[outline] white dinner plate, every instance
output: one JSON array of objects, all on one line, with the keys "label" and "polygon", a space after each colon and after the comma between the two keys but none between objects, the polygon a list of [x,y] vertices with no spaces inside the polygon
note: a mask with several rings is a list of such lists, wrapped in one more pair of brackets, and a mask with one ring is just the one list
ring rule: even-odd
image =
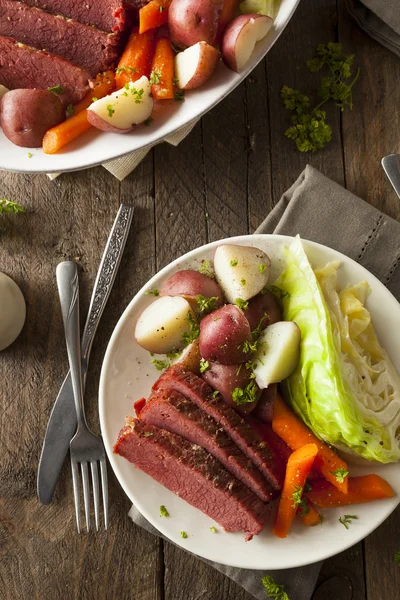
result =
[{"label": "white dinner plate", "polygon": [[[308,527],[296,522],[287,539],[279,539],[271,534],[273,507],[264,531],[247,543],[242,533],[226,533],[208,517],[137,469],[125,459],[113,453],[113,447],[126,416],[133,414],[133,402],[148,395],[152,385],[161,374],[150,363],[151,359],[148,353],[135,342],[133,334],[136,321],[145,307],[155,299],[144,292],[160,287],[163,281],[177,271],[189,268],[198,269],[203,259],[212,259],[216,247],[222,243],[238,244],[254,246],[267,252],[272,261],[271,282],[285,266],[282,250],[293,238],[274,235],[248,235],[211,243],[188,253],[163,269],[140,290],[128,306],[119,321],[109,343],[101,372],[99,403],[101,430],[110,463],[126,494],[151,524],[173,542],[202,557],[230,566],[257,569],[285,569],[313,563],[339,553],[363,539],[387,518],[399,503],[400,487],[399,464],[381,465],[376,463],[365,466],[350,465],[350,475],[377,473],[391,484],[397,495],[393,498],[355,506],[321,511],[324,518],[322,526]],[[304,247],[313,267],[320,267],[332,260],[339,260],[342,264],[339,271],[339,283],[340,287],[365,280],[370,284],[372,291],[367,304],[380,340],[389,353],[398,371],[400,371],[400,338],[395,323],[400,323],[400,305],[383,284],[359,264],[332,249],[312,242],[304,241]],[[353,521],[348,530],[337,520],[345,513],[357,514],[358,519]],[[170,518],[160,517],[160,505],[166,505]],[[188,539],[182,539],[180,531],[187,531]],[[210,531],[211,525],[217,526],[218,534]]]},{"label": "white dinner plate", "polygon": [[95,131],[94,128],[67,146],[55,155],[45,155],[41,149],[20,148],[8,141],[0,129],[0,169],[21,172],[62,172],[84,169],[152,145],[188,124],[196,120],[227,96],[254,68],[271,48],[283,31],[293,14],[300,0],[281,0],[272,28],[265,39],[258,43],[246,68],[239,75],[228,68],[221,61],[216,72],[208,83],[199,89],[187,93],[184,102],[168,101],[162,114],[157,114],[149,127],[144,126],[126,134],[114,134]]}]

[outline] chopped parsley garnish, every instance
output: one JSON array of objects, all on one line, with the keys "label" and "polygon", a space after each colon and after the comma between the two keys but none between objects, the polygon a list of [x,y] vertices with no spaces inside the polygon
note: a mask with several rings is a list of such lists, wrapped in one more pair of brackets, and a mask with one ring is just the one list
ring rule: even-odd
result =
[{"label": "chopped parsley garnish", "polygon": [[261,264],[258,264],[258,268],[261,274],[264,274],[266,270],[268,265],[265,263]]},{"label": "chopped parsley garnish", "polygon": [[269,290],[277,299],[281,300],[286,298],[290,298],[290,294],[286,291],[274,285],[270,285],[272,286],[269,286]]},{"label": "chopped parsley garnish", "polygon": [[239,348],[241,348],[242,349],[244,353],[252,353],[257,351],[259,345],[257,340],[250,341],[246,340]]},{"label": "chopped parsley garnish", "polygon": [[396,563],[400,566],[400,550],[396,552],[395,553],[394,558]]},{"label": "chopped parsley garnish", "polygon": [[184,531],[181,531],[180,534],[183,539],[184,539],[188,538],[188,534]]},{"label": "chopped parsley garnish", "polygon": [[116,72],[117,75],[121,74],[122,72],[126,72],[137,73],[139,69],[128,66],[122,65],[119,67],[117,67]]},{"label": "chopped parsley garnish", "polygon": [[145,291],[145,295],[152,295],[156,297],[160,296],[159,295],[159,290],[157,289],[152,289],[154,290],[150,290],[146,292]]},{"label": "chopped parsley garnish", "polygon": [[172,80],[173,85],[178,85],[179,83],[179,79],[174,77]]},{"label": "chopped parsley garnish", "polygon": [[307,480],[304,486],[303,491],[305,494],[311,491],[312,490],[312,486],[310,482],[308,481]]},{"label": "chopped parsley garnish", "polygon": [[249,302],[244,300],[240,298],[236,298],[235,301],[235,305],[239,307],[239,308],[243,310],[247,310],[248,306],[249,306]]},{"label": "chopped parsley garnish", "polygon": [[166,357],[171,360],[173,360],[179,357],[181,353],[180,351],[171,351],[173,352],[166,353]]},{"label": "chopped parsley garnish", "polygon": [[284,589],[284,586],[275,582],[272,576],[268,575],[261,578],[262,583],[266,590],[268,595],[271,600],[290,600],[287,594]]},{"label": "chopped parsley garnish", "polygon": [[240,283],[243,287],[244,286],[246,285],[246,281],[243,277],[240,281]]},{"label": "chopped parsley garnish", "polygon": [[200,328],[199,326],[194,319],[194,318],[191,312],[189,310],[187,319],[189,324],[189,332],[185,332],[183,335],[182,341],[185,347],[186,346],[188,345],[200,336]]},{"label": "chopped parsley garnish", "polygon": [[264,323],[265,319],[269,319],[269,315],[268,313],[264,313],[264,314],[257,326],[251,331],[251,334],[254,341],[257,341],[260,336],[262,331],[265,327]]},{"label": "chopped parsley garnish", "polygon": [[183,101],[184,99],[184,91],[182,90],[178,91],[176,91],[174,95],[174,100],[177,101]]},{"label": "chopped parsley garnish", "polygon": [[209,361],[208,361],[203,358],[201,358],[200,363],[200,372],[203,373],[207,371],[210,367],[210,365]]},{"label": "chopped parsley garnish", "polygon": [[162,371],[169,367],[170,365],[171,364],[167,361],[159,359],[154,359],[150,362],[156,367],[157,370]]},{"label": "chopped parsley garnish", "polygon": [[211,526],[210,529],[211,532],[213,533],[217,533],[217,530],[215,526]]},{"label": "chopped parsley garnish", "polygon": [[28,152],[28,158],[32,158],[33,156],[34,155],[30,152]]},{"label": "chopped parsley garnish", "polygon": [[338,483],[343,483],[345,479],[349,473],[349,471],[345,470],[345,469],[341,467],[334,471],[330,471],[330,473],[334,475]]},{"label": "chopped parsley garnish", "polygon": [[196,297],[196,301],[199,313],[207,314],[215,309],[219,299],[218,297],[206,297],[201,295],[197,295]]},{"label": "chopped parsley garnish", "polygon": [[[68,118],[75,114],[75,108],[73,104],[71,102],[69,105],[68,103],[66,110]],[[92,100],[93,102],[93,99]]]},{"label": "chopped parsley garnish", "polygon": [[230,262],[230,266],[232,267],[236,267],[238,264],[238,259],[234,258],[236,259],[232,259]]},{"label": "chopped parsley garnish", "polygon": [[162,13],[165,9],[165,7],[161,6],[159,6],[159,12]]},{"label": "chopped parsley garnish", "polygon": [[21,213],[25,213],[26,211],[24,208],[15,202],[8,200],[5,198],[1,198],[0,201],[0,213],[6,214],[15,213],[13,214]]},{"label": "chopped parsley garnish", "polygon": [[94,96],[93,98],[92,96],[92,101],[93,103],[99,100],[98,99],[98,98]]},{"label": "chopped parsley garnish", "polygon": [[108,114],[109,117],[112,117],[115,112],[115,109],[111,103],[110,103],[106,105],[106,107]]},{"label": "chopped parsley garnish", "polygon": [[160,84],[161,80],[161,74],[160,72],[153,69],[151,72],[149,80],[149,83],[152,85],[156,84]]},{"label": "chopped parsley garnish", "polygon": [[59,83],[58,85],[50,87],[48,87],[48,90],[58,95],[60,95],[64,93],[64,89]]},{"label": "chopped parsley garnish", "polygon": [[349,526],[347,525],[351,524],[351,521],[355,519],[358,519],[358,516],[354,515],[344,515],[344,516],[339,518],[339,522],[347,529],[349,529]]},{"label": "chopped parsley garnish", "polygon": [[125,96],[129,95],[126,93],[129,92],[131,93],[131,95],[135,96],[135,103],[139,104],[139,103],[143,102],[143,98],[144,90],[143,88],[139,90],[131,85],[132,84],[128,83],[124,85],[125,92],[124,93]]},{"label": "chopped parsley garnish", "polygon": [[257,386],[252,379],[244,388],[235,388],[232,393],[232,400],[238,405],[246,404],[251,403],[257,400],[258,394],[258,390]]},{"label": "chopped parsley garnish", "polygon": [[168,517],[170,516],[168,511],[164,505],[161,505],[160,508],[160,516],[163,517]]},{"label": "chopped parsley garnish", "polygon": [[303,491],[303,487],[301,486],[296,486],[294,489],[292,496],[293,504],[292,503],[292,508],[296,508],[297,506],[301,504]]},{"label": "chopped parsley garnish", "polygon": [[215,390],[212,394],[212,397],[215,398],[219,395],[219,390]]},{"label": "chopped parsley garnish", "polygon": [[144,121],[144,125],[146,126],[150,126],[154,119],[151,116],[149,117]]},{"label": "chopped parsley garnish", "polygon": [[174,52],[177,53],[181,52],[180,48],[179,48],[176,46],[171,42],[171,46]]},{"label": "chopped parsley garnish", "polygon": [[211,278],[213,278],[215,277],[214,273],[210,270],[210,264],[211,264],[209,260],[204,260],[201,265],[199,269],[199,272]]}]

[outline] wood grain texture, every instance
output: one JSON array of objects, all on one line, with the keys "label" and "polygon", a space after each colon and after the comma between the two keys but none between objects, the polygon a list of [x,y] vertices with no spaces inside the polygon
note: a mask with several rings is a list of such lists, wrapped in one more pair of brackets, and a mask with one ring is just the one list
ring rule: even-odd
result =
[{"label": "wood grain texture", "polygon": [[[213,240],[254,230],[308,163],[397,219],[400,215],[399,203],[381,169],[380,158],[391,152],[400,152],[398,132],[400,128],[399,93],[400,60],[362,33],[336,0],[302,0],[295,16],[274,48],[243,84],[204,118],[178,148],[162,145],[151,151],[141,165],[120,184],[102,168],[62,176],[51,183],[45,175],[0,174],[1,195],[27,206],[28,214],[0,218],[7,231],[0,236],[0,269],[13,277],[20,285],[27,301],[27,322],[19,339],[0,356],[0,599],[76,600],[252,600],[248,593],[213,568],[170,543],[162,541],[133,525],[127,515],[130,503],[109,469],[111,528],[107,533],[76,535],[70,466],[65,463],[53,504],[45,508],[36,501],[36,472],[43,435],[53,402],[66,371],[66,357],[55,280],[55,268],[60,259],[75,258],[82,267],[81,314],[86,314],[99,261],[120,201],[135,205],[134,223],[117,279],[95,342],[89,372],[86,401],[89,422],[95,431],[99,431],[97,400],[99,378],[103,356],[112,331],[128,302],[155,272],[186,251]],[[354,92],[354,111],[341,114],[332,106],[327,111],[334,138],[324,151],[301,155],[283,134],[290,121],[278,95],[283,84],[299,88],[310,94],[317,86],[318,76],[310,74],[303,63],[314,54],[316,44],[339,39],[346,52],[354,52],[363,71]],[[362,544],[324,562],[313,600],[398,600],[400,570],[394,561],[394,552],[399,549],[400,513],[399,509]]]}]

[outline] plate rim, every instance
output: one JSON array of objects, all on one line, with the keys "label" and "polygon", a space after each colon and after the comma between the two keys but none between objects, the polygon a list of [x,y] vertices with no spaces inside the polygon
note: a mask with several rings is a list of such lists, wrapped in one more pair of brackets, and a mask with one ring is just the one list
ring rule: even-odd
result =
[{"label": "plate rim", "polygon": [[[241,244],[245,245],[245,241],[254,241],[259,237],[290,243],[296,237],[278,234],[247,234],[239,236],[234,236],[213,241],[193,249],[173,260],[152,276],[138,291],[126,306],[119,319],[108,342],[101,369],[98,400],[98,406],[101,432],[108,459],[119,484],[131,502],[142,515],[158,532],[173,543],[205,560],[216,560],[201,552],[197,552],[192,548],[188,549],[179,538],[172,538],[169,531],[163,527],[162,522],[154,520],[154,515],[147,512],[143,506],[138,506],[120,477],[117,461],[118,456],[113,453],[113,442],[106,444],[104,440],[109,438],[105,433],[106,429],[105,420],[105,410],[106,406],[105,397],[106,373],[112,357],[113,348],[118,337],[130,315],[136,302],[152,284],[153,280],[160,278],[182,262],[196,255],[225,243]],[[354,533],[339,551],[329,551],[329,549],[322,551],[318,559],[309,561],[306,556],[283,566],[248,567],[239,562],[225,562],[219,559],[215,562],[231,567],[257,570],[262,571],[270,569],[284,570],[306,566],[325,560],[343,552],[363,540],[379,527],[394,511],[400,505],[400,493],[385,501],[393,504],[370,526],[365,527],[363,533]],[[374,282],[380,288],[397,304],[400,312],[399,303],[395,297],[383,283],[365,267],[346,255],[328,246],[301,237],[301,241],[315,248],[335,253],[341,261],[353,263],[367,274]],[[268,560],[268,553],[265,558]]]}]

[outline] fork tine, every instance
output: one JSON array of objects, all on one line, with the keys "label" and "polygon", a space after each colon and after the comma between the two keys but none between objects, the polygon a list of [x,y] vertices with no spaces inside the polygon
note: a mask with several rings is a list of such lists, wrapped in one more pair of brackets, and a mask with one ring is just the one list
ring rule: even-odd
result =
[{"label": "fork tine", "polygon": [[105,528],[107,531],[108,525],[108,493],[107,474],[107,470],[105,458],[103,457],[100,461],[101,476],[102,490],[103,501],[104,511],[104,520]]},{"label": "fork tine", "polygon": [[93,486],[93,495],[94,503],[95,517],[96,531],[100,530],[99,529],[99,487],[98,472],[97,461],[91,461],[91,470]]},{"label": "fork tine", "polygon": [[81,467],[83,487],[84,498],[85,512],[87,532],[89,532],[90,528],[90,505],[89,486],[89,482],[88,467],[87,462],[82,462]]},{"label": "fork tine", "polygon": [[71,465],[73,481],[73,485],[75,505],[76,520],[78,533],[80,533],[80,503],[79,482],[79,478],[77,465],[71,457]]}]

